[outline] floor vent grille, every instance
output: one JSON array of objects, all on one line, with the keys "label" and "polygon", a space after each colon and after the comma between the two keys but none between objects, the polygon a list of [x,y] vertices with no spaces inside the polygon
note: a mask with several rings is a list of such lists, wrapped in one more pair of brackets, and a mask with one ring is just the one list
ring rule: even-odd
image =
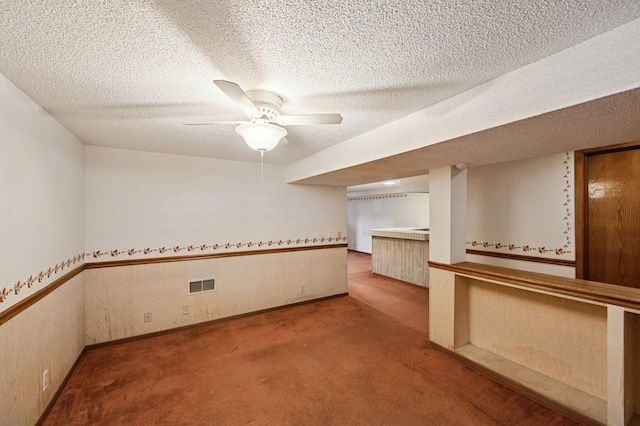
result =
[{"label": "floor vent grille", "polygon": [[205,292],[214,291],[215,289],[215,279],[211,278],[212,279],[198,280],[189,282],[189,294],[193,294]]}]

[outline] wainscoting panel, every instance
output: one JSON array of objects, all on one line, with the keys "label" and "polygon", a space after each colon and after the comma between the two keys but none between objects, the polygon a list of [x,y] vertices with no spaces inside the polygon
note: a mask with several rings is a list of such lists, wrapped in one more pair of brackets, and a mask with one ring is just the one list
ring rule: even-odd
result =
[{"label": "wainscoting panel", "polygon": [[[176,262],[116,266],[86,270],[86,321],[85,344],[91,345],[160,331],[339,294],[347,293],[347,247],[335,247],[323,249],[292,251]],[[215,291],[188,295],[189,281],[215,278]],[[145,313],[151,313],[150,321],[145,322]]]},{"label": "wainscoting panel", "polygon": [[[470,343],[491,352],[560,381],[603,400],[607,398],[606,342],[607,322],[607,312],[605,307],[535,293],[470,279],[469,292]],[[587,352],[590,356],[584,357]]]},{"label": "wainscoting panel", "polygon": [[[0,423],[4,425],[30,425],[35,424],[53,397],[84,348],[84,273],[80,273],[54,290],[45,297],[10,319],[0,327],[0,387],[1,391],[0,404]],[[48,370],[49,387],[43,391],[43,373]]]},{"label": "wainscoting panel", "polygon": [[467,262],[462,262],[454,265],[429,262],[430,280],[430,329],[429,340],[437,347],[507,385],[569,413],[586,424],[640,425],[638,366],[639,347],[640,289]]}]

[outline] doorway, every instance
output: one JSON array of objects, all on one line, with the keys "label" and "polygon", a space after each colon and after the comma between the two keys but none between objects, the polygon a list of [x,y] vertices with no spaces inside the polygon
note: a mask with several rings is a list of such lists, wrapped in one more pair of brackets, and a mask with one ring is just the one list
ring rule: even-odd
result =
[{"label": "doorway", "polygon": [[640,288],[640,141],[626,144],[575,152],[576,189],[576,278]]}]

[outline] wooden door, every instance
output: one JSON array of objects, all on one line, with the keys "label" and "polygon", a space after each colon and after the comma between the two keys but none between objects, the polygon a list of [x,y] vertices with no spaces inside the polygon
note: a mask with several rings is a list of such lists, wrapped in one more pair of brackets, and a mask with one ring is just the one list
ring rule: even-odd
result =
[{"label": "wooden door", "polygon": [[583,237],[584,235],[583,259],[576,258],[578,263],[582,260],[582,276],[578,273],[579,278],[633,287],[640,287],[640,146],[629,146],[597,152],[590,152],[585,155],[583,175],[584,182],[583,189],[584,212],[576,217],[582,216],[584,222]]}]

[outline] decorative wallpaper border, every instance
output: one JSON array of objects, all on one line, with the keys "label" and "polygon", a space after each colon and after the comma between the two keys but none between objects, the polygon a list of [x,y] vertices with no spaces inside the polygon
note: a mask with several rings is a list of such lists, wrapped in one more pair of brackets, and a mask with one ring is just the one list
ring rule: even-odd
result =
[{"label": "decorative wallpaper border", "polygon": [[154,253],[163,254],[175,254],[185,251],[189,253],[201,253],[211,250],[215,251],[220,250],[239,249],[245,247],[249,248],[253,247],[296,246],[302,244],[347,241],[347,237],[315,237],[313,238],[302,238],[282,240],[278,240],[239,242],[233,243],[229,242],[222,244],[215,243],[211,244],[192,245],[182,246],[178,245],[174,246],[163,246],[156,248],[147,247],[142,249],[136,248],[124,249],[126,250],[115,249],[104,251],[98,250],[86,254],[86,256],[97,259],[107,256],[115,258],[122,255],[133,256],[138,254],[142,254],[147,256]]},{"label": "decorative wallpaper border", "polygon": [[89,270],[116,267],[159,264],[189,261],[207,260],[237,257],[243,257],[259,255],[268,255],[306,251],[323,250],[341,248],[348,248],[348,244],[344,243],[331,244],[311,245],[293,247],[271,248],[247,250],[236,250],[224,252],[212,252],[200,254],[191,254],[170,256],[140,257],[117,259],[111,259],[103,261],[85,263],[83,268]]},{"label": "decorative wallpaper border", "polygon": [[404,193],[400,194],[390,194],[378,195],[364,196],[360,196],[348,197],[348,201],[355,201],[368,200],[379,199],[396,198],[400,198],[407,197],[407,193]]},{"label": "decorative wallpaper border", "polygon": [[17,296],[25,287],[30,288],[34,286],[34,284],[41,283],[45,278],[49,279],[52,275],[56,275],[75,264],[84,260],[86,253],[81,253],[60,263],[56,263],[55,266],[47,268],[34,275],[30,275],[26,280],[19,280],[13,285],[8,287],[3,287],[0,291],[0,303],[2,303],[10,296]]},{"label": "decorative wallpaper border", "polygon": [[470,249],[466,249],[467,254],[477,255],[490,257],[506,259],[548,264],[563,266],[574,267],[576,266],[576,261],[566,259],[558,258],[534,256],[511,253],[507,253]]},{"label": "decorative wallpaper border", "polygon": [[549,254],[554,254],[557,256],[573,253],[569,249],[572,243],[571,236],[572,229],[570,219],[572,215],[570,207],[572,200],[572,192],[571,176],[572,172],[570,165],[572,161],[572,157],[570,152],[566,152],[564,161],[562,162],[565,171],[563,176],[564,184],[563,192],[565,199],[563,206],[566,214],[563,218],[565,230],[563,231],[565,243],[557,247],[535,246],[528,244],[510,243],[492,242],[484,241],[480,242],[475,240],[466,242],[466,244],[475,247],[480,247],[485,249],[490,248],[494,248],[498,250],[506,249],[510,251],[522,251],[526,253]]},{"label": "decorative wallpaper border", "polygon": [[61,272],[86,258],[99,259],[107,256],[111,258],[119,258],[124,255],[128,257],[141,254],[149,258],[152,254],[171,255],[185,251],[192,254],[216,251],[234,250],[242,248],[261,247],[267,248],[300,246],[302,244],[314,244],[347,241],[347,236],[342,237],[318,237],[278,240],[239,242],[234,243],[228,242],[223,244],[213,243],[212,244],[163,246],[156,248],[147,247],[142,249],[134,248],[122,250],[118,249],[102,250],[79,254],[38,273],[24,280],[18,280],[16,284],[4,287],[0,291],[0,304],[6,301],[9,297],[18,295],[25,287],[30,288]]}]

